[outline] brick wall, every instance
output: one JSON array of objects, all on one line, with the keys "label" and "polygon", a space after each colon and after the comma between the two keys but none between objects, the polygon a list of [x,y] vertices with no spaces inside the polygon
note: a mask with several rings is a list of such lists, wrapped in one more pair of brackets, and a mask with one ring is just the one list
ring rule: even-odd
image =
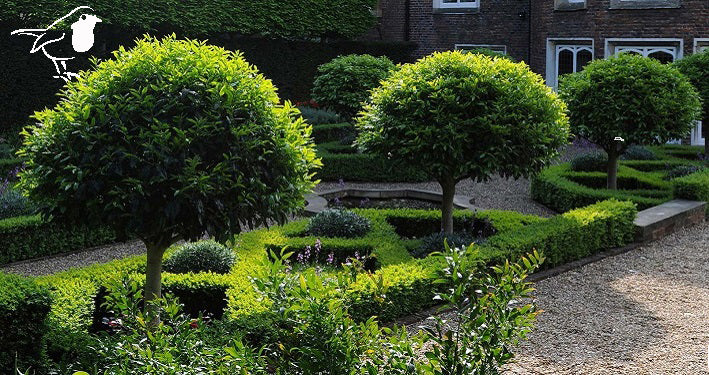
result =
[{"label": "brick wall", "polygon": [[[464,14],[438,14],[433,12],[432,0],[408,0],[410,7],[408,38],[419,45],[415,51],[416,58],[438,51],[454,49],[455,44],[483,44],[506,45],[508,53],[516,59],[527,61],[535,72],[545,75],[547,38],[592,38],[595,46],[594,58],[602,58],[605,54],[605,38],[681,38],[684,43],[684,54],[693,53],[694,38],[709,38],[709,0],[681,0],[679,8],[661,9],[610,9],[612,0],[587,0],[586,9],[567,11],[554,11],[555,5],[565,0],[532,0],[532,10],[527,0],[482,0],[479,12]],[[406,40],[405,0],[381,0],[381,16],[379,25],[367,35],[367,39]],[[672,2],[677,0],[654,0]]]},{"label": "brick wall", "polygon": [[[456,44],[506,45],[508,54],[519,60],[527,59],[529,40],[529,17],[528,0],[482,0],[479,12],[461,14],[441,13],[434,14],[432,0],[410,0],[409,38],[419,46],[414,52],[417,58],[434,52],[453,49]],[[382,0],[382,16],[379,28],[384,39],[405,40],[405,0]],[[374,33],[370,32],[369,37]]]},{"label": "brick wall", "polygon": [[611,0],[587,0],[587,8],[574,11],[554,11],[554,1],[537,1],[532,11],[532,58],[530,62],[531,68],[540,73],[544,73],[546,65],[546,38],[582,37],[593,38],[595,59],[605,57],[605,39],[610,38],[675,38],[682,39],[684,43],[684,54],[693,53],[694,38],[709,38],[709,0],[683,0],[680,8],[666,9],[610,9]]}]

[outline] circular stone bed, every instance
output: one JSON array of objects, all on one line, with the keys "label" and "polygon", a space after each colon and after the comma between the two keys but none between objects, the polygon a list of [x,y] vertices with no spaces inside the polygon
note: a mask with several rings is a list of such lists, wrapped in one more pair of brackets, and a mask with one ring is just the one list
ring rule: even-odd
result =
[{"label": "circular stone bed", "polygon": [[[305,214],[310,216],[329,208],[337,207],[352,208],[394,208],[439,209],[442,199],[442,194],[438,192],[415,189],[370,189],[340,188],[321,192],[317,194],[306,195],[307,203]],[[474,200],[470,197],[461,195],[454,195],[454,208],[459,209],[478,210],[473,204]]]}]

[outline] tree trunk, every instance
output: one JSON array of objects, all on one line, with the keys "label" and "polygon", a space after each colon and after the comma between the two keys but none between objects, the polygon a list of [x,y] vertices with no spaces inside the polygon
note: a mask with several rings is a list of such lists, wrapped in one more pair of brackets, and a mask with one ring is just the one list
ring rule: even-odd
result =
[{"label": "tree trunk", "polygon": [[444,233],[453,233],[453,201],[455,193],[456,181],[452,178],[443,178],[439,183],[441,184],[443,195],[441,204],[442,208],[441,229]]},{"label": "tree trunk", "polygon": [[614,152],[608,152],[607,178],[607,188],[613,190],[617,190],[617,181],[618,159],[618,151]]},{"label": "tree trunk", "polygon": [[161,298],[161,282],[162,262],[163,254],[169,245],[157,244],[149,243],[145,242],[147,250],[146,281],[144,291],[144,296],[147,308],[149,302]]}]

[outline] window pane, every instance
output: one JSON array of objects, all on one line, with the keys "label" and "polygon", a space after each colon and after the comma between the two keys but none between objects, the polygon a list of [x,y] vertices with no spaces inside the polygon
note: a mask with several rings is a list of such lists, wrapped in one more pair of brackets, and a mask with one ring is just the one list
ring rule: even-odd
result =
[{"label": "window pane", "polygon": [[584,66],[591,62],[592,58],[592,54],[590,51],[586,50],[579,50],[577,53],[577,57],[576,70],[577,72],[582,70]]},{"label": "window pane", "polygon": [[673,54],[666,52],[662,51],[659,51],[648,54],[648,57],[654,58],[658,60],[663,63],[670,63],[674,61],[674,57]]},{"label": "window pane", "polygon": [[573,52],[568,50],[563,50],[558,52],[558,75],[560,76],[564,74],[573,73],[574,71],[573,56]]}]

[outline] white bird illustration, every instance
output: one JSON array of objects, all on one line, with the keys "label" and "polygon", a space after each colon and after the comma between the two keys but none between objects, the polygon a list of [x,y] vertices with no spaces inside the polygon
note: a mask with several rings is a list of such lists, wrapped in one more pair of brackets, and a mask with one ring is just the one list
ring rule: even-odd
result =
[{"label": "white bird illustration", "polygon": [[[93,11],[93,9],[87,6],[81,6],[74,9],[64,16],[55,21],[45,29],[19,29],[11,32],[11,35],[28,35],[36,38],[30,51],[31,54],[40,51],[53,62],[58,75],[53,77],[69,81],[78,74],[67,71],[66,62],[76,57],[60,57],[54,56],[47,51],[47,47],[63,40],[67,34],[59,30],[54,30],[54,27],[77,12],[86,9]],[[71,24],[72,34],[71,40],[74,51],[81,53],[87,51],[93,47],[94,41],[94,30],[96,23],[103,21],[95,16],[90,14],[82,13],[77,21]]]}]

